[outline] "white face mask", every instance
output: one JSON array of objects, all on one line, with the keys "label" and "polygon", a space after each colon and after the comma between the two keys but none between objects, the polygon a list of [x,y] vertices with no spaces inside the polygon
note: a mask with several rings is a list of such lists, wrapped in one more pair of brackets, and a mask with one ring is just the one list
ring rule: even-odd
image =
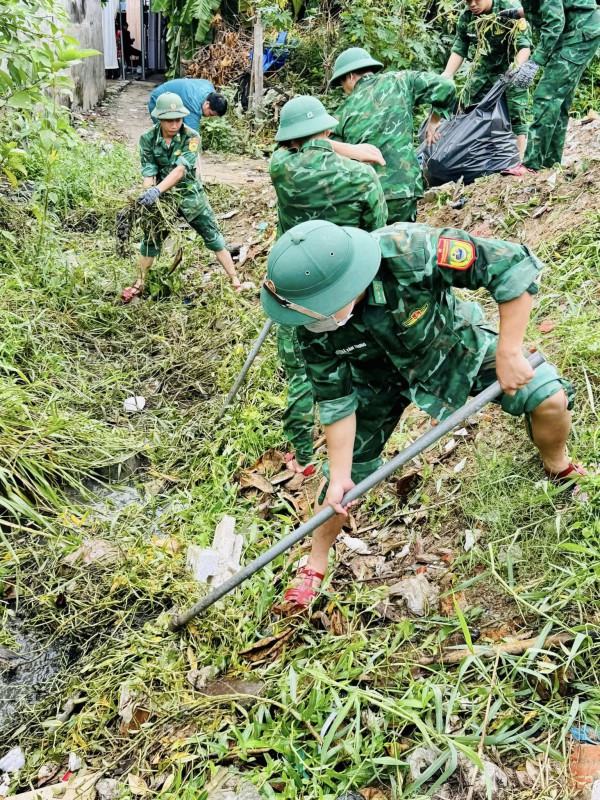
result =
[{"label": "white face mask", "polygon": [[355,303],[353,299],[351,307],[347,315],[341,320],[336,320],[334,316],[331,315],[325,319],[316,321],[312,323],[305,324],[304,327],[310,331],[315,333],[330,332],[334,331],[346,324],[353,315],[353,310]]}]

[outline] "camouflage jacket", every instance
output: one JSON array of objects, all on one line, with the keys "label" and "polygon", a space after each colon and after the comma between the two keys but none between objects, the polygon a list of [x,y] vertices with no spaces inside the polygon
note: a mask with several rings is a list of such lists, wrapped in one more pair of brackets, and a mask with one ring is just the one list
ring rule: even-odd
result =
[{"label": "camouflage jacket", "polygon": [[[527,24],[524,19],[519,22],[496,20],[485,34],[481,34],[480,47],[480,56],[475,68],[496,74],[505,72],[511,65],[518,50],[531,47],[531,41],[527,31]],[[490,15],[486,14],[476,15],[466,8],[459,16],[452,52],[464,58],[474,58],[478,47],[478,31],[490,24]],[[494,0],[491,13],[495,14],[507,8],[520,8],[519,0]]]},{"label": "camouflage jacket", "polygon": [[434,418],[442,419],[464,404],[487,351],[491,334],[484,328],[471,324],[462,314],[451,287],[474,289],[485,287],[498,303],[506,302],[527,292],[537,293],[536,279],[543,264],[524,246],[499,240],[472,237],[466,232],[450,228],[437,229],[421,224],[397,223],[373,234],[379,243],[383,257],[380,270],[368,288],[365,299],[355,308],[352,318],[339,330],[320,334],[312,333],[302,326],[298,328],[298,337],[323,424],[328,425],[353,413],[363,385],[373,394],[389,380],[390,370],[398,373],[398,390]]},{"label": "camouflage jacket", "polygon": [[555,50],[559,49],[571,48],[577,64],[577,45],[583,41],[594,39],[600,36],[600,10],[596,4],[596,0],[522,0],[521,4],[530,23],[539,34],[539,41],[531,59],[541,66],[545,66]]},{"label": "camouflage jacket", "polygon": [[413,137],[413,114],[415,106],[422,104],[431,104],[435,112],[448,119],[456,98],[456,91],[453,81],[431,72],[403,71],[391,71],[362,77],[357,83],[353,91],[334,113],[339,122],[331,138],[350,143],[369,143],[379,147],[386,161],[386,167],[376,167],[387,200],[423,196],[423,185],[420,166],[416,158]]},{"label": "camouflage jacket", "polygon": [[158,123],[140,136],[139,146],[142,171],[142,177],[156,177],[157,183],[161,181],[177,166],[184,166],[186,170],[185,175],[177,185],[178,189],[183,190],[194,187],[197,183],[195,165],[198,154],[199,140],[198,133],[184,125],[173,138],[170,145],[167,145],[163,137],[160,124]]},{"label": "camouflage jacket", "polygon": [[322,219],[340,225],[348,225],[371,231],[384,226],[387,220],[387,206],[379,178],[372,167],[334,153],[331,143],[324,139],[310,139],[299,150],[277,149],[270,160],[270,174],[277,195],[278,207],[278,236],[299,223],[313,219]]}]

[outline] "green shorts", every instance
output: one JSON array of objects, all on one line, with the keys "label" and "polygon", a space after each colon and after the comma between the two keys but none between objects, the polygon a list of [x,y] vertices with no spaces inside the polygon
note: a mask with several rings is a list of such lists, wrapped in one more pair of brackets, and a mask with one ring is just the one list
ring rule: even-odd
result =
[{"label": "green shorts", "polygon": [[[371,474],[382,464],[381,454],[409,402],[398,391],[397,387],[392,384],[381,389],[368,386],[357,385],[358,399],[356,434],[353,454],[352,479],[356,484]],[[513,396],[503,395],[496,401],[504,411],[513,416],[525,415],[527,428],[531,436],[529,414],[544,401],[561,390],[565,390],[569,410],[573,408],[575,392],[571,384],[559,375],[555,367],[545,362],[535,370],[535,375],[528,385]],[[481,367],[472,385],[471,394],[476,395],[496,381],[495,359],[498,337],[494,334]],[[319,497],[320,504],[324,501],[328,485],[328,479]],[[329,479],[329,464],[327,461],[323,470],[325,476]]]},{"label": "green shorts", "polygon": [[[215,252],[225,249],[226,243],[220,231],[213,210],[202,188],[198,183],[191,190],[184,192],[179,205],[179,212],[193,229],[202,237],[207,248]],[[160,254],[163,241],[169,234],[162,232],[142,241],[139,252],[144,256],[155,257]]]}]

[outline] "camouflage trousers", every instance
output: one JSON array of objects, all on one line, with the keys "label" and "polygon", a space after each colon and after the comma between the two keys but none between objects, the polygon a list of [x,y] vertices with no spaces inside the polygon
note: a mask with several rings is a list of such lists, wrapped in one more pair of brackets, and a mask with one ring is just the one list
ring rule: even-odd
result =
[{"label": "camouflage trousers", "polygon": [[[352,480],[357,483],[369,476],[383,463],[381,454],[410,400],[399,394],[398,388],[391,379],[386,386],[377,388],[360,383],[355,386],[358,393],[358,406],[356,412],[356,435],[353,454]],[[512,396],[502,395],[496,401],[505,412],[513,416],[525,416],[528,432],[532,434],[528,415],[544,401],[561,390],[565,390],[569,410],[573,407],[575,392],[569,382],[560,377],[555,367],[545,362],[536,369],[534,377],[527,386]],[[489,331],[489,343],[485,358],[471,385],[471,394],[475,396],[496,380],[495,360],[498,337],[496,332]],[[319,503],[324,502],[328,481],[320,492]],[[329,464],[324,466],[324,473],[329,479]],[[468,304],[464,311],[472,311],[475,304]],[[428,408],[422,408],[426,413]]]},{"label": "camouflage trousers", "polygon": [[[506,92],[506,98],[512,129],[515,135],[527,134],[529,125],[528,121],[529,109],[529,95],[528,90],[509,86]],[[469,76],[464,92],[461,98],[461,104],[466,107],[478,103],[482,99],[501,76],[501,74],[493,74],[475,69]]]},{"label": "camouflage trousers", "polygon": [[529,128],[529,137],[523,164],[532,169],[540,169],[561,163],[569,117],[569,111],[573,103],[576,88],[586,68],[594,56],[600,44],[600,35],[595,38],[566,46],[553,53],[551,59],[544,68],[542,76],[534,91],[533,100],[533,120]]},{"label": "camouflage trousers", "polygon": [[295,451],[297,460],[301,465],[306,465],[312,460],[314,441],[315,410],[312,387],[308,377],[297,338],[295,327],[279,325],[277,329],[277,337],[278,353],[284,367],[288,382],[286,404],[283,414],[283,427],[286,438],[292,445]]},{"label": "camouflage trousers", "polygon": [[[202,186],[196,185],[187,190],[183,191],[179,206],[179,212],[193,229],[202,237],[207,248],[212,251],[218,252],[226,248],[226,243],[219,229],[217,221],[211,206]],[[164,238],[169,234],[165,231],[160,231],[143,240],[140,246],[140,253],[144,256],[156,257],[160,254]]]},{"label": "camouflage trousers", "polygon": [[388,213],[387,224],[390,225],[396,222],[415,222],[417,217],[417,202],[418,198],[413,197],[390,199],[386,198]]}]

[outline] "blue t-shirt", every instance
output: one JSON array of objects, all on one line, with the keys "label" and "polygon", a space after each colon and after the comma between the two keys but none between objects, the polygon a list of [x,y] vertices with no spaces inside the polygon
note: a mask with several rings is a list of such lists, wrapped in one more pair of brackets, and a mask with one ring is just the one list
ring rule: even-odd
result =
[{"label": "blue t-shirt", "polygon": [[172,92],[180,96],[184,105],[191,113],[184,118],[184,123],[198,132],[202,116],[202,106],[210,93],[215,91],[214,86],[207,80],[203,79],[181,78],[168,81],[157,87],[152,91],[148,104],[148,108],[151,113],[156,105],[157,98],[165,92]]}]

